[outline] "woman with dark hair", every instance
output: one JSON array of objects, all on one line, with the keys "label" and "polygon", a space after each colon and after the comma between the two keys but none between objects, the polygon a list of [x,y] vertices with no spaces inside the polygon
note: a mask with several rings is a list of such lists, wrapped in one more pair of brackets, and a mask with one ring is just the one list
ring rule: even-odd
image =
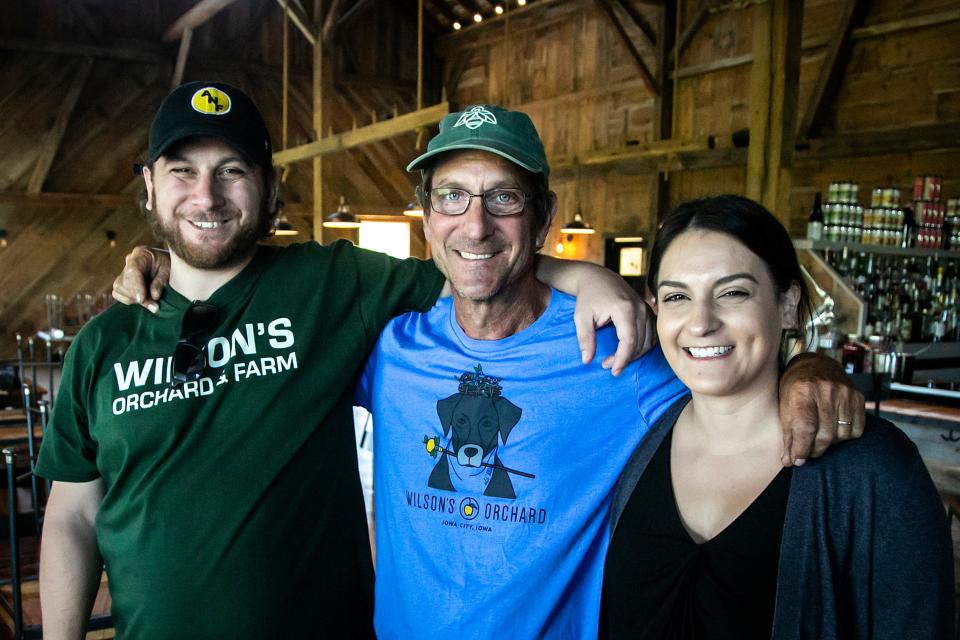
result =
[{"label": "woman with dark hair", "polygon": [[787,232],[767,210],[744,197],[722,196],[682,204],[666,218],[652,249],[648,280],[665,357],[691,394],[674,405],[635,450],[614,497],[609,553],[606,561],[601,635],[613,638],[683,639],[949,638],[953,627],[953,566],[951,544],[943,507],[915,446],[892,424],[870,416],[863,437],[834,446],[826,455],[795,468],[781,467],[777,382],[782,365],[781,346],[785,332],[802,328],[808,305],[799,265]]}]

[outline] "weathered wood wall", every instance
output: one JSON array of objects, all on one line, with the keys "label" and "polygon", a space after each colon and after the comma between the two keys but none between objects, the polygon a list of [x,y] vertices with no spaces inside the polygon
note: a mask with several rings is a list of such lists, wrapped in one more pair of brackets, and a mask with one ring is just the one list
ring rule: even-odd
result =
[{"label": "weathered wood wall", "polygon": [[[600,0],[536,0],[523,10],[509,9],[506,16],[439,37],[427,62],[427,105],[438,102],[440,78],[454,106],[489,101],[528,111],[542,133],[553,168],[553,184],[562,206],[556,229],[578,210],[600,232],[632,233],[653,231],[663,169],[668,204],[699,196],[726,192],[745,193],[747,150],[732,148],[731,133],[751,127],[751,72],[755,43],[753,23],[763,5],[699,0],[679,1],[678,33],[694,22],[706,1],[720,9],[707,14],[677,62],[658,69],[656,47],[619,11],[628,39],[656,77],[669,72],[676,82],[673,139],[701,144],[712,135],[718,148],[639,157],[635,153],[657,139],[658,101]],[[162,32],[196,0],[139,0],[112,4],[40,0],[27,3],[0,3],[0,228],[7,229],[9,246],[0,250],[0,357],[9,356],[15,331],[31,332],[43,323],[43,294],[106,291],[125,250],[150,238],[137,208],[114,197],[140,190],[129,168],[143,153],[150,116],[169,88],[178,43],[161,44]],[[800,235],[813,194],[835,179],[857,180],[864,195],[870,187],[890,184],[907,188],[917,173],[944,174],[946,196],[960,196],[960,12],[955,0],[874,0],[857,30],[838,92],[828,96],[820,128],[808,147],[797,150],[786,205],[776,212]],[[415,106],[415,2],[369,1],[332,44],[340,71],[327,119],[329,130],[342,131]],[[184,80],[217,77],[234,83],[251,92],[263,108],[275,140],[280,141],[281,19],[275,0],[235,3],[195,32]],[[401,169],[415,153],[415,134],[347,151],[324,163],[324,189],[357,205],[398,207],[409,199],[414,181]],[[850,0],[805,0],[797,119],[800,123],[825,67],[829,49]],[[291,28],[290,146],[313,140],[310,48],[296,29]],[[290,168],[282,195],[290,206],[290,222],[306,233],[311,227],[312,182],[309,161]],[[49,194],[96,194],[104,198],[17,197],[30,187],[43,153],[53,149],[52,164],[40,191]],[[62,138],[50,145],[65,98],[90,65]],[[601,261],[602,235],[579,237],[564,254]],[[624,0],[656,30],[662,9],[655,3]],[[118,248],[108,249],[106,230],[116,231]],[[554,231],[549,247],[562,237]]]},{"label": "weathered wood wall", "polygon": [[[143,160],[151,117],[169,90],[179,43],[161,44],[161,35],[195,0],[142,0],[105,4],[45,0],[28,3],[0,3],[0,229],[6,229],[8,246],[0,249],[0,358],[12,357],[15,332],[30,334],[45,324],[44,294],[55,293],[70,301],[76,294],[107,292],[129,248],[152,241],[150,230],[134,202],[143,180],[132,173],[132,164]],[[416,56],[416,16],[405,7],[390,2],[378,8],[367,2],[367,8],[339,32],[331,48],[337,52],[340,82],[326,121],[330,130],[342,131],[415,108]],[[195,31],[183,81],[212,79],[230,82],[251,94],[263,112],[276,147],[281,148],[282,13],[275,0],[237,2]],[[333,202],[343,194],[358,212],[398,210],[413,197],[413,179],[402,168],[415,153],[416,135],[412,133],[337,154],[323,180]],[[313,140],[310,66],[313,53],[300,32],[290,27],[289,147]],[[275,244],[309,239],[312,228],[312,179],[309,161],[291,165],[281,190],[291,224],[302,233],[291,239],[272,239]],[[90,68],[61,139],[50,140],[64,99],[86,64]],[[40,155],[49,147],[54,159],[35,199],[26,197]],[[117,246],[111,249],[105,231],[115,231]]]},{"label": "weathered wood wall", "polygon": [[[571,170],[572,159],[654,141],[655,101],[619,36],[595,0],[571,0],[517,15],[509,25],[505,20],[446,37],[441,47],[450,76],[462,70],[454,96],[459,104],[490,101],[529,112],[540,130],[553,165],[562,167],[551,184],[561,198],[561,223],[580,207],[588,222],[603,232],[650,232],[655,224],[656,167],[630,161]],[[829,96],[822,130],[809,149],[797,151],[787,209],[777,213],[795,235],[802,235],[814,192],[825,191],[831,179],[858,180],[864,204],[870,187],[891,185],[909,189],[915,174],[933,173],[945,176],[945,195],[960,197],[960,135],[943,135],[960,128],[960,9],[954,0],[874,0],[853,37],[852,51],[837,94]],[[709,13],[679,60],[676,84],[674,139],[696,140],[715,135],[719,148],[684,161],[668,174],[670,203],[711,194],[745,192],[746,154],[731,149],[730,134],[749,127],[754,6],[725,8]],[[836,33],[849,0],[805,0],[797,122],[801,120],[824,66],[828,47]],[[603,251],[599,234],[577,242],[578,254],[599,262]],[[680,30],[692,22],[704,0],[681,2]],[[634,3],[651,24],[657,24],[658,7]],[[652,66],[656,51],[634,37],[645,60]],[[885,143],[877,133],[887,131]]]}]

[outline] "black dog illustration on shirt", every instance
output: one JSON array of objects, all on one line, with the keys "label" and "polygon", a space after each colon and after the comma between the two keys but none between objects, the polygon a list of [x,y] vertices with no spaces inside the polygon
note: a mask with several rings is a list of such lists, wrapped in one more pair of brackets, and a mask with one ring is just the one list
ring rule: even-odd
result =
[{"label": "black dog illustration on shirt", "polygon": [[483,495],[514,499],[516,495],[509,475],[512,473],[532,478],[530,474],[511,469],[503,465],[498,455],[499,446],[506,443],[509,435],[521,417],[521,409],[501,395],[500,378],[484,375],[479,364],[473,373],[465,373],[460,376],[458,393],[437,401],[437,411],[445,438],[453,434],[448,447],[442,447],[435,438],[423,437],[427,450],[433,457],[443,453],[429,477],[428,486],[432,488],[453,491],[483,488]]}]

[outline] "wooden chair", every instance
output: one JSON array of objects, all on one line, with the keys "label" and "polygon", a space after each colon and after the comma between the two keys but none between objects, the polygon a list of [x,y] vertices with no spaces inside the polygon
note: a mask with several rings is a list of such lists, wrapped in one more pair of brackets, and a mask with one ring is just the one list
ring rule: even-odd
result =
[{"label": "wooden chair", "polygon": [[[32,465],[24,465],[22,473],[18,473],[17,463],[18,455],[16,449],[7,447],[2,450],[6,467],[6,496],[8,507],[7,527],[10,555],[10,579],[2,581],[0,589],[0,618],[12,632],[14,640],[42,638],[42,627],[40,615],[37,575],[23,575],[21,544],[22,540],[32,527],[33,518],[24,519],[18,509],[17,489],[19,485],[36,486],[28,476],[33,476]],[[104,574],[87,629],[87,639],[114,637],[110,612],[110,601],[106,578]],[[42,530],[42,515],[38,520]]]},{"label": "wooden chair", "polygon": [[[28,449],[30,453],[24,459],[28,462],[18,469],[18,451],[11,446],[2,450],[6,467],[6,484],[7,528],[10,562],[10,579],[0,581],[0,619],[9,629],[14,640],[42,638],[42,627],[39,604],[39,589],[36,575],[23,575],[22,541],[32,536],[38,549],[43,520],[42,511],[50,483],[38,483],[34,470],[35,457],[33,453],[32,422],[28,420]],[[114,637],[107,583],[104,574],[88,626],[87,639]],[[20,511],[18,493],[27,488],[30,493],[29,508],[25,514]],[[40,414],[43,426],[47,426],[45,405],[41,404]],[[26,412],[28,416],[33,412],[28,408]]]}]

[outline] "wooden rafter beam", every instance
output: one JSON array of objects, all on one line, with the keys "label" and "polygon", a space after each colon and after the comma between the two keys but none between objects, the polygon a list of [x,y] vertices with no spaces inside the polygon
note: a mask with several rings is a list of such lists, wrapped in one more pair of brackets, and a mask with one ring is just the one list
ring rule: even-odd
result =
[{"label": "wooden rafter beam", "polygon": [[80,61],[74,74],[69,89],[60,104],[60,109],[52,128],[41,143],[39,155],[28,183],[27,189],[28,193],[35,194],[41,192],[68,126],[76,105],[93,67],[93,58],[85,57]]},{"label": "wooden rafter beam", "polygon": [[692,40],[694,36],[706,20],[709,12],[709,2],[704,0],[697,11],[690,23],[684,27],[679,36],[670,57],[671,60],[678,60]]},{"label": "wooden rafter beam", "polygon": [[[312,0],[312,15],[315,32],[315,44],[312,51],[312,79],[311,83],[312,123],[311,130],[315,140],[323,139],[325,131],[329,130],[332,113],[333,91],[335,77],[333,60],[327,49],[323,44],[320,31],[322,27],[325,13],[325,7],[329,7],[327,0]],[[311,160],[313,219],[313,238],[322,245],[328,236],[322,224],[325,212],[333,210],[333,194],[326,183],[325,175],[329,175],[330,161],[321,155],[313,155]],[[296,4],[300,0],[287,0]]]},{"label": "wooden rafter beam", "polygon": [[746,149],[734,148],[719,148],[711,149],[702,141],[679,141],[669,145],[654,143],[653,147],[638,150],[612,149],[600,149],[575,158],[557,158],[551,165],[551,176],[565,176],[580,172],[587,173],[607,171],[647,173],[651,171],[672,172],[685,170],[729,166],[743,166],[746,162]]},{"label": "wooden rafter beam", "polygon": [[657,42],[657,35],[654,29],[646,19],[629,0],[619,0],[619,5],[622,9],[631,19],[636,26],[645,36],[648,40],[651,46],[656,46]]},{"label": "wooden rafter beam", "polygon": [[859,132],[808,141],[807,148],[797,150],[795,156],[796,162],[847,157],[884,155],[895,152],[899,153],[960,148],[960,121]]},{"label": "wooden rafter beam", "polygon": [[189,28],[183,31],[179,47],[178,54],[174,69],[171,85],[171,90],[177,87],[181,84],[183,77],[186,63],[192,41],[193,29]]},{"label": "wooden rafter beam", "polygon": [[[449,9],[444,0],[430,0],[430,4],[428,6],[425,2],[425,9],[431,6],[447,20],[448,25],[452,25],[455,22],[461,19]],[[433,12],[428,12],[432,15],[433,15]],[[409,1],[407,4],[411,4]]]},{"label": "wooden rafter beam", "polygon": [[162,38],[162,42],[173,42],[179,39],[187,29],[196,29],[211,19],[218,13],[237,0],[201,0],[180,17],[167,29]]},{"label": "wooden rafter beam", "polygon": [[[662,36],[656,44],[656,67],[659,71],[660,92],[655,101],[653,136],[655,140],[668,140],[673,138],[675,97],[676,83],[670,80],[664,72],[668,65],[668,57],[675,43],[677,14],[677,8],[675,2],[664,6],[659,13],[658,27]],[[652,191],[651,209],[655,213],[657,221],[662,220],[670,209],[670,191],[669,174],[658,170],[655,187]]]},{"label": "wooden rafter beam", "polygon": [[939,25],[949,22],[960,21],[960,8],[947,10],[879,24],[855,28],[850,35],[855,40],[883,35],[907,30]]},{"label": "wooden rafter beam", "polygon": [[363,15],[364,10],[372,4],[372,0],[357,0],[351,7],[343,12],[337,20],[335,29],[339,30],[344,28],[353,22],[359,17]]},{"label": "wooden rafter beam", "polygon": [[871,0],[847,0],[842,17],[834,36],[828,46],[828,51],[820,74],[811,92],[798,132],[801,139],[818,136],[826,117],[826,111],[840,85],[852,52],[853,44],[852,31],[861,25],[865,19]]},{"label": "wooden rafter beam", "polygon": [[[409,152],[405,149],[400,151],[388,143],[395,142],[398,138],[392,138],[379,145],[366,145],[356,150],[363,151],[372,162],[384,179],[389,181],[401,196],[401,202],[408,202],[412,191],[410,174],[405,171],[405,167],[410,158]],[[364,112],[368,109],[361,97],[352,92],[348,92],[338,96],[343,112],[348,113]]]},{"label": "wooden rafter beam", "polygon": [[301,32],[310,44],[315,46],[316,42],[316,29],[313,25],[312,21],[309,17],[297,3],[290,2],[287,0],[277,0],[278,3],[287,14],[290,19]]},{"label": "wooden rafter beam", "polygon": [[324,44],[329,47],[332,43],[335,33],[338,18],[342,11],[342,0],[332,0],[321,30],[321,39]]},{"label": "wooden rafter beam", "polygon": [[615,11],[612,0],[596,0],[596,2],[601,8],[620,37],[637,66],[645,85],[650,92],[655,95],[659,95],[659,88],[654,77],[639,51],[622,24]]},{"label": "wooden rafter beam", "polygon": [[461,6],[470,15],[471,19],[474,14],[479,13],[483,13],[484,8],[475,0],[458,0],[454,3]]},{"label": "wooden rafter beam", "polygon": [[276,165],[284,165],[333,153],[359,145],[371,143],[405,133],[415,131],[421,127],[435,124],[449,113],[449,104],[442,103],[353,130],[327,136],[317,141],[275,153],[273,159]]}]

